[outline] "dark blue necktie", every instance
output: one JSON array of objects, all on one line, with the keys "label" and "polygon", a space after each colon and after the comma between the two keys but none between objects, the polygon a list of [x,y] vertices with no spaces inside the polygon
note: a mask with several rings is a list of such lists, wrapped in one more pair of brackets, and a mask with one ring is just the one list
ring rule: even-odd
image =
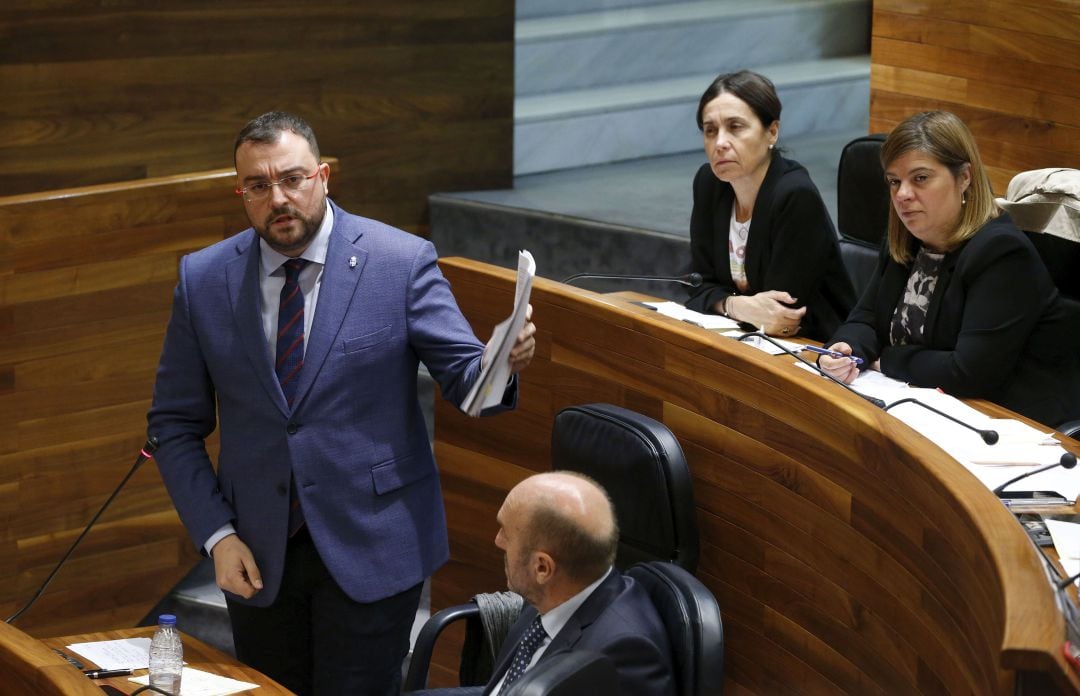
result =
[{"label": "dark blue necktie", "polygon": [[298,282],[300,273],[308,262],[302,259],[290,259],[283,264],[286,278],[280,296],[276,345],[276,357],[275,370],[287,403],[292,406],[300,371],[303,365],[304,347],[304,297]]},{"label": "dark blue necktie", "polygon": [[500,696],[506,692],[525,672],[535,653],[547,635],[540,618],[539,614],[526,631],[518,644],[511,664],[499,692]]},{"label": "dark blue necktie", "polygon": [[[280,295],[275,370],[288,405],[292,406],[295,396],[296,386],[303,363],[304,347],[304,297],[298,281],[301,272],[308,262],[302,259],[290,259],[283,264],[286,278]],[[290,502],[288,526],[288,533],[291,538],[304,525],[304,517],[296,491],[295,478],[290,476]]]}]

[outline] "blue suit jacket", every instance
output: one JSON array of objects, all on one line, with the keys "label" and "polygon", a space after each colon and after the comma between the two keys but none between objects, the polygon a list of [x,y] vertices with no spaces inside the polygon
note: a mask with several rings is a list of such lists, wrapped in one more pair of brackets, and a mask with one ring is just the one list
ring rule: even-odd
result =
[{"label": "blue suit jacket", "polygon": [[[537,665],[557,654],[574,650],[585,650],[606,655],[614,665],[619,683],[619,694],[639,696],[672,696],[675,692],[670,642],[657,611],[643,588],[630,578],[614,570],[597,588],[578,609],[564,627],[553,639],[539,659]],[[483,693],[487,696],[506,672],[522,636],[537,614],[536,609],[527,604],[520,617],[508,633],[496,662],[493,675]]]},{"label": "blue suit jacket", "polygon": [[[289,409],[280,388],[260,318],[258,235],[251,229],[183,258],[148,419],[150,433],[161,440],[155,458],[182,521],[199,549],[216,530],[230,521],[253,553],[265,586],[248,603],[262,607],[274,601],[280,586],[286,547],[290,473],[294,473],[310,534],[334,580],[355,601],[370,602],[396,594],[424,580],[449,557],[438,475],[416,391],[418,361],[424,362],[447,399],[458,405],[478,374],[483,347],[460,312],[429,242],[381,223],[348,214],[337,206],[317,303],[293,408]],[[216,473],[203,444],[220,419],[220,454]],[[516,379],[503,404],[510,406],[516,397]]]}]

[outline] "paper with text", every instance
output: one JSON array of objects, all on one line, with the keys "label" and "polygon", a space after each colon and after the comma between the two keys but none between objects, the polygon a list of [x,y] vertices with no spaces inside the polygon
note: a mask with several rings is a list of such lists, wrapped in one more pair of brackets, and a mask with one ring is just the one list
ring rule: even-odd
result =
[{"label": "paper with text", "polygon": [[[180,696],[222,696],[258,688],[257,684],[244,682],[184,666],[181,677],[181,691]],[[143,685],[149,684],[149,675],[145,675],[138,677],[130,677],[130,681]]]},{"label": "paper with text", "polygon": [[536,265],[531,253],[523,249],[519,253],[514,305],[510,316],[495,327],[485,350],[484,367],[461,405],[462,411],[471,416],[479,416],[483,409],[499,404],[502,400],[511,375],[508,359],[517,337],[526,322],[526,317]]},{"label": "paper with text", "polygon": [[87,642],[72,644],[65,647],[85,658],[102,669],[148,669],[150,638],[130,638],[126,639]]}]

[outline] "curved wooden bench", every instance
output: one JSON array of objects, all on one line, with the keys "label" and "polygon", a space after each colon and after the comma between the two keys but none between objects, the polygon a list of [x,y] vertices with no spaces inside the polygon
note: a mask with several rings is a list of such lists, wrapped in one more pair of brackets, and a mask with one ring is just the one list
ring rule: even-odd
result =
[{"label": "curved wooden bench", "polygon": [[[537,356],[522,378],[518,411],[486,419],[469,419],[439,400],[436,422],[436,450],[445,492],[453,560],[434,577],[433,605],[436,609],[506,585],[501,556],[493,545],[495,513],[509,487],[533,472],[548,470],[551,422],[557,410],[572,404],[606,400],[663,421],[680,440],[692,470],[702,545],[698,575],[717,597],[724,613],[729,687],[740,693],[1014,693],[1014,687],[1065,692],[1080,691],[1080,682],[1061,656],[1065,628],[1040,557],[1015,519],[980,482],[928,440],[869,404],[778,358],[627,302],[537,278],[532,298],[538,333]],[[512,271],[462,259],[445,259],[440,264],[478,335],[486,337],[512,304]],[[453,673],[454,656],[435,656],[444,673]]]}]

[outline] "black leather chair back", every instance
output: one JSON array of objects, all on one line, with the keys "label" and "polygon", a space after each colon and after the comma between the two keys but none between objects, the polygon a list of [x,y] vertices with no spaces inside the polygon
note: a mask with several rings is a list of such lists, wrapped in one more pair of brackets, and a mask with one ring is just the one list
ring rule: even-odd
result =
[{"label": "black leather chair back", "polygon": [[587,651],[572,651],[551,656],[532,667],[507,691],[505,696],[599,696],[618,693],[617,676],[613,665],[609,659],[601,654]]},{"label": "black leather chair back", "polygon": [[600,403],[565,408],[556,415],[552,437],[552,468],[571,470],[589,475],[606,489],[613,502],[620,529],[620,540],[616,566],[625,569],[641,561],[652,560],[673,561],[692,573],[696,571],[699,549],[698,535],[690,474],[681,446],[667,427],[652,418],[614,405]]},{"label": "black leather chair back", "polygon": [[867,286],[877,266],[879,254],[879,248],[868,243],[855,239],[841,238],[838,243],[842,260],[856,293],[856,297],[861,297]]},{"label": "black leather chair back", "polygon": [[711,696],[722,694],[724,675],[724,639],[720,609],[714,596],[701,582],[681,568],[670,563],[654,561],[637,565],[629,569],[627,574],[641,584],[649,595],[665,625],[672,646],[677,692],[681,696]]},{"label": "black leather chair back", "polygon": [[843,148],[839,162],[837,184],[837,221],[838,231],[842,237],[866,242],[876,248],[886,235],[890,202],[889,194],[879,157],[882,144],[886,136],[882,134],[873,134],[852,140]]}]

